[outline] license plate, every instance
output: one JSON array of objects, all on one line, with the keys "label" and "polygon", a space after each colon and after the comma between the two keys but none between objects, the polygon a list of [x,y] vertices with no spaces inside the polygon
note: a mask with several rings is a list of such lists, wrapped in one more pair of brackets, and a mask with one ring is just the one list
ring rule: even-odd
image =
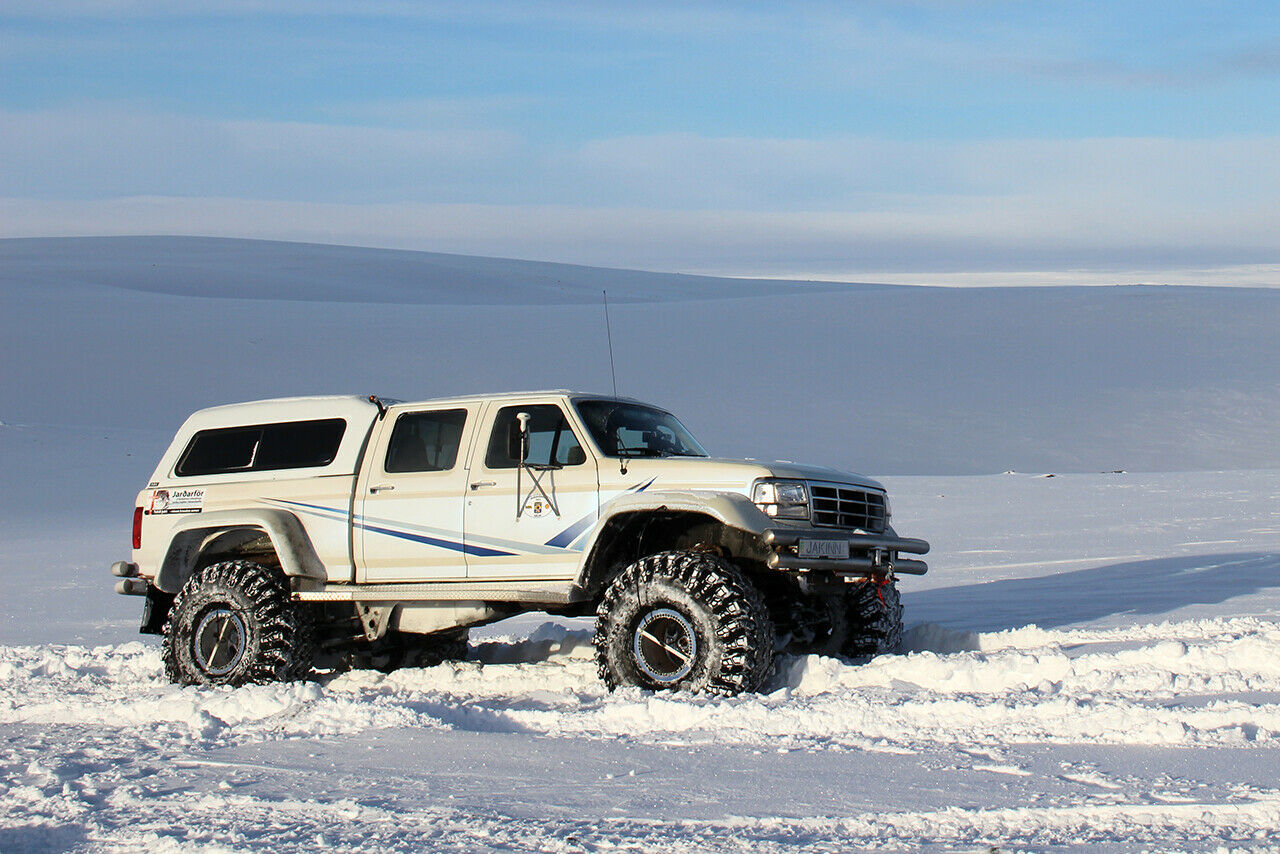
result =
[{"label": "license plate", "polygon": [[798,557],[806,558],[848,559],[850,552],[849,542],[845,540],[821,539],[809,539],[801,538],[798,545]]}]

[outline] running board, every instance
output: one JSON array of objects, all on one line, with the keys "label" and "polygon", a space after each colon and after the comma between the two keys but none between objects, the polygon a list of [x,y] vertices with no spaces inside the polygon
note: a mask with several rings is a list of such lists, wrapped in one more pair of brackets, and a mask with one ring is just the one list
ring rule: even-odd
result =
[{"label": "running board", "polygon": [[395,584],[327,584],[318,589],[293,591],[292,597],[295,601],[318,602],[362,602],[475,601],[568,604],[585,599],[579,589],[563,582],[509,584],[464,582],[438,582]]}]

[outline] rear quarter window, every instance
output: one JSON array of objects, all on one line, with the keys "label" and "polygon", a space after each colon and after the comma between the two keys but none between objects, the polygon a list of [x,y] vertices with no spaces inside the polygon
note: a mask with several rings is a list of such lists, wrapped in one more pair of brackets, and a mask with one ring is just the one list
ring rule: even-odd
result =
[{"label": "rear quarter window", "polygon": [[175,470],[176,476],[183,477],[241,472],[278,470],[326,466],[336,457],[346,426],[345,419],[321,419],[202,430],[196,433],[181,456]]}]

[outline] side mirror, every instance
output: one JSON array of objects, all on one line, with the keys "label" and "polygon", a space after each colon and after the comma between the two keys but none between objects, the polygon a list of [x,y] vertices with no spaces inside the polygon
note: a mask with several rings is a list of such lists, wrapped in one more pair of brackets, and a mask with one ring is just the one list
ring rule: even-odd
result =
[{"label": "side mirror", "polygon": [[517,462],[522,463],[527,460],[528,452],[528,426],[531,416],[526,412],[519,412],[509,431],[507,453],[509,458]]}]

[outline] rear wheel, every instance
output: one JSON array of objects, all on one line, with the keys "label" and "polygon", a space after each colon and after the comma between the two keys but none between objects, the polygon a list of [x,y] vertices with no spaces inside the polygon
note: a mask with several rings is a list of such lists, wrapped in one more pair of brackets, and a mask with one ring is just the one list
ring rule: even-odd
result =
[{"label": "rear wheel", "polygon": [[855,658],[873,656],[897,651],[901,645],[903,628],[903,610],[896,581],[890,580],[883,583],[869,581],[853,586],[846,594],[846,633],[841,650],[846,656]]},{"label": "rear wheel", "polygon": [[206,566],[193,573],[176,597],[168,617],[161,651],[167,676],[175,683],[240,685],[253,682],[289,681],[304,678],[310,671],[315,652],[314,623],[311,614],[291,601],[288,581],[281,572],[247,561],[230,561]]},{"label": "rear wheel", "polygon": [[597,611],[596,654],[599,675],[610,689],[631,684],[650,689],[677,689],[730,695],[759,689],[771,672],[774,648],[774,628],[761,595],[737,567],[719,557],[705,553],[667,552],[646,557],[629,566],[608,587]]}]

